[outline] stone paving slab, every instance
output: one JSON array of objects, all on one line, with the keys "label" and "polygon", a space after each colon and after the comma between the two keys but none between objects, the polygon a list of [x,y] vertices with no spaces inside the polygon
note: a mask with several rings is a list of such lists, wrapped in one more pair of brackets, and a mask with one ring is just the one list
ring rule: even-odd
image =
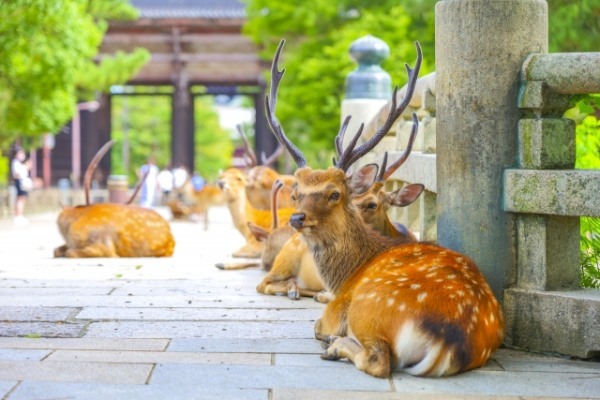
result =
[{"label": "stone paving slab", "polygon": [[79,338],[75,339],[69,338],[12,338],[0,337],[0,348],[27,349],[66,349],[89,350],[119,350],[142,351],[161,351],[166,349],[169,343],[169,339],[140,339],[104,338]]},{"label": "stone paving slab", "polygon": [[460,394],[468,393],[472,395],[489,396],[500,393],[512,396],[577,397],[588,398],[600,395],[600,374],[523,372],[501,371],[490,371],[474,370],[450,378],[438,379],[425,379],[397,373],[393,375],[394,384],[398,392],[420,393],[418,392]]},{"label": "stone paving slab", "polygon": [[177,385],[167,384],[159,386],[139,385],[97,384],[38,382],[23,382],[10,395],[10,400],[39,400],[58,399],[81,400],[104,400],[108,399],[139,400],[176,400],[180,399],[211,400],[221,399],[226,400],[268,400],[268,390],[243,390],[226,387],[215,387],[205,382],[200,382],[196,385]]},{"label": "stone paving slab", "polygon": [[218,387],[233,387],[245,389],[284,388],[308,388],[338,390],[348,390],[391,391],[390,380],[374,378],[357,370],[354,366],[331,363],[331,366],[319,367],[285,366],[241,366],[235,365],[223,366],[176,364],[165,364],[157,365],[150,381],[150,385],[178,384],[183,385],[206,381]]},{"label": "stone paving slab", "polygon": [[0,335],[7,337],[30,337],[34,338],[43,337],[49,338],[56,337],[71,337],[73,338],[82,336],[86,327],[86,323],[30,322],[0,322]]},{"label": "stone paving slab", "polygon": [[318,341],[311,337],[310,339],[288,339],[274,338],[270,339],[260,338],[253,339],[243,338],[173,338],[167,350],[167,351],[200,352],[238,352],[242,353],[246,352],[259,353],[286,353],[319,354],[323,351]]},{"label": "stone paving slab", "polygon": [[54,287],[36,288],[16,288],[13,287],[9,288],[0,288],[0,296],[51,296],[55,295],[78,296],[101,295],[109,295],[114,289],[112,288],[104,288],[100,287],[92,288],[85,287],[59,288]]},{"label": "stone paving slab", "polygon": [[121,321],[119,322],[96,322],[90,323],[87,329],[86,337],[104,338],[108,337],[121,338],[182,338],[187,337],[226,338],[310,338],[314,336],[314,323],[309,321],[296,321],[291,324],[287,321],[275,321],[259,322],[249,321],[237,322],[227,321],[219,322],[209,321],[201,322],[183,321],[157,322],[137,322]]},{"label": "stone paving slab", "polygon": [[14,349],[0,349],[0,360],[20,360],[18,361],[31,360],[40,361],[48,356],[52,352],[49,350],[44,350],[22,349]]},{"label": "stone paving slab", "polygon": [[[216,364],[257,365],[270,365],[272,358],[270,354],[237,353],[208,353],[186,352],[168,352],[156,351],[152,352],[132,351],[111,351],[95,350],[91,351],[73,350],[57,350],[45,359],[51,361],[74,362],[122,363],[141,363],[150,364],[164,363]],[[2,359],[2,352],[0,349],[0,359]]]},{"label": "stone paving slab", "polygon": [[75,363],[69,362],[38,361],[0,360],[0,381],[47,381],[113,383],[145,384],[148,379],[153,368],[153,364],[131,364],[79,362]]},{"label": "stone paving slab", "polygon": [[14,296],[0,297],[0,307],[15,307],[19,306],[34,307],[91,307],[95,306],[114,307],[187,307],[195,308],[199,307],[232,308],[275,308],[298,309],[304,308],[317,309],[322,309],[323,305],[316,302],[311,299],[303,299],[294,301],[282,296],[270,296],[255,294],[251,297],[247,296],[220,295],[209,298],[205,296],[96,296],[93,295],[77,297],[65,296]]},{"label": "stone paving slab", "polygon": [[2,307],[2,314],[0,318],[5,321],[66,321],[69,317],[71,315],[79,311],[77,308],[55,307],[30,307],[9,306],[5,307]]},{"label": "stone paving slab", "polygon": [[[304,400],[308,399],[315,400],[410,400],[542,400],[540,399],[548,400],[555,399],[555,397],[508,396],[496,395],[490,396],[457,394],[413,393],[396,393],[357,391],[341,391],[294,389],[280,389],[278,388],[273,390],[272,400]],[[576,398],[560,398],[564,400],[573,400]]]},{"label": "stone paving slab", "polygon": [[78,312],[75,318],[79,320],[139,320],[168,321],[174,320],[183,321],[277,321],[314,321],[320,317],[322,311],[313,309],[296,309],[293,314],[286,309],[268,309],[264,308],[256,309],[212,308],[139,308],[131,307],[127,308],[105,307],[87,307]]}]

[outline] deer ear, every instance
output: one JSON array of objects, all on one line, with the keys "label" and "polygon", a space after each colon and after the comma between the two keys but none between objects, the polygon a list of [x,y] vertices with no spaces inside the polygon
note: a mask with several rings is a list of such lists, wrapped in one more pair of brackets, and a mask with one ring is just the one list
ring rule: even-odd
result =
[{"label": "deer ear", "polygon": [[269,232],[263,228],[251,222],[247,222],[247,225],[254,237],[259,241],[264,241],[268,238],[269,234]]},{"label": "deer ear", "polygon": [[393,192],[391,196],[391,205],[399,207],[404,207],[409,205],[415,201],[420,195],[424,189],[424,185],[420,184],[410,184],[399,189]]},{"label": "deer ear", "polygon": [[363,193],[369,189],[373,184],[377,176],[378,170],[378,165],[374,163],[372,164],[368,164],[355,171],[351,176],[347,178],[348,184],[351,189],[353,193],[358,194]]}]

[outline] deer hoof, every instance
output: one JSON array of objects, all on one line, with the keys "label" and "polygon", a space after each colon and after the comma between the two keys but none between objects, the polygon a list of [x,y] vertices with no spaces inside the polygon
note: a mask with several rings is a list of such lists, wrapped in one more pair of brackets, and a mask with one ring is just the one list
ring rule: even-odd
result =
[{"label": "deer hoof", "polygon": [[215,267],[221,270],[224,270],[225,268],[225,267],[224,263],[217,263],[216,262]]},{"label": "deer hoof", "polygon": [[341,356],[338,355],[337,349],[333,349],[329,350],[329,349],[320,354],[321,359],[335,361],[341,359]]},{"label": "deer hoof", "polygon": [[287,292],[287,296],[292,300],[299,300],[300,296],[298,291],[296,290],[291,290]]}]

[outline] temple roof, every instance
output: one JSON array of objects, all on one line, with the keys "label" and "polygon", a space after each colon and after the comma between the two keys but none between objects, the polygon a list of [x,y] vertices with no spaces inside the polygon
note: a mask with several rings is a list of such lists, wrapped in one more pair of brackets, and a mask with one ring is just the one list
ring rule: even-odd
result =
[{"label": "temple roof", "polygon": [[210,19],[245,18],[245,4],[240,0],[131,0],[132,4],[140,11],[140,17],[152,19],[171,18],[203,18]]}]

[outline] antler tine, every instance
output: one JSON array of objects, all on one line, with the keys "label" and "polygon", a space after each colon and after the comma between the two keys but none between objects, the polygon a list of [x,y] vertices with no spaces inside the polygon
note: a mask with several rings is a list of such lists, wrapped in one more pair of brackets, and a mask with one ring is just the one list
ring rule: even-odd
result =
[{"label": "antler tine", "polygon": [[335,142],[337,158],[341,156],[343,152],[343,142],[346,130],[348,126],[351,119],[351,115],[348,115],[344,120],[337,135],[336,134]]},{"label": "antler tine", "polygon": [[285,43],[285,39],[281,39],[272,63],[271,74],[271,81],[270,94],[266,95],[265,99],[267,120],[272,131],[281,144],[286,147],[292,157],[300,168],[306,166],[306,161],[305,157],[301,152],[286,136],[275,114],[278,90],[281,79],[285,73],[285,69],[279,71],[278,66],[280,55],[283,47]]},{"label": "antler tine", "polygon": [[278,227],[278,216],[277,212],[278,208],[277,201],[277,196],[279,192],[284,185],[283,181],[276,179],[273,184],[271,194],[271,203],[272,221],[273,219],[272,226],[272,231]]},{"label": "antler tine", "polygon": [[236,127],[242,139],[246,153],[250,161],[251,165],[249,165],[249,167],[253,167],[257,165],[258,164],[255,152],[252,149],[250,144],[246,133],[244,128],[242,124],[237,124]]},{"label": "antler tine", "polygon": [[137,184],[132,194],[129,199],[125,204],[127,205],[131,204],[134,200],[136,196],[141,189],[141,188],[148,176],[150,172],[149,168],[144,174]]},{"label": "antler tine", "polygon": [[90,162],[88,166],[84,175],[84,186],[86,206],[90,204],[89,196],[89,192],[91,183],[91,177],[99,162],[102,158],[114,144],[115,142],[114,140],[110,140],[102,146],[95,155]]},{"label": "antler tine", "polygon": [[384,154],[381,166],[375,180],[377,182],[384,182],[386,179],[385,174],[387,163],[388,157],[388,153],[387,150]]},{"label": "antler tine", "polygon": [[277,147],[272,154],[268,157],[266,155],[263,151],[261,154],[261,159],[262,165],[270,166],[282,155],[284,151],[284,147],[279,142]]},{"label": "antler tine", "polygon": [[417,51],[417,58],[414,69],[407,64],[405,65],[409,78],[408,82],[406,86],[406,91],[401,103],[397,106],[397,95],[398,87],[394,89],[390,111],[383,126],[366,142],[350,153],[347,158],[341,158],[335,166],[345,171],[355,162],[375,147],[388,132],[399,116],[404,112],[410,101],[414,92],[422,60],[422,51],[418,40],[415,44]]},{"label": "antler tine", "polygon": [[412,115],[413,124],[407,146],[400,158],[397,161],[390,165],[383,175],[383,181],[387,180],[407,159],[411,152],[414,141],[418,132],[418,128],[419,122],[417,117],[414,112]]}]

